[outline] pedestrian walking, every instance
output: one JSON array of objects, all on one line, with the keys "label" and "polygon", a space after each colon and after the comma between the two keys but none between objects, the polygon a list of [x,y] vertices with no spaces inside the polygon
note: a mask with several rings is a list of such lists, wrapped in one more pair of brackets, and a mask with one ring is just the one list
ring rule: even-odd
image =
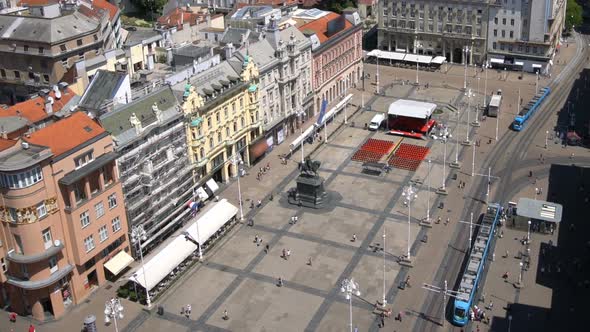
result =
[{"label": "pedestrian walking", "polygon": [[286,261],[287,257],[286,254],[286,250],[284,247],[282,250],[282,259],[283,257]]},{"label": "pedestrian walking", "polygon": [[410,287],[409,288],[411,287],[410,281],[410,277],[409,274],[406,278],[405,283],[406,287]]},{"label": "pedestrian walking", "polygon": [[404,314],[400,311],[397,316],[396,319],[397,320],[401,323],[402,321],[403,315]]},{"label": "pedestrian walking", "polygon": [[191,314],[192,310],[192,307],[189,303],[186,307],[185,314],[188,319]]},{"label": "pedestrian walking", "polygon": [[282,287],[283,285],[283,281],[282,277],[280,277],[278,278],[278,282],[277,286],[279,287]]},{"label": "pedestrian walking", "polygon": [[357,239],[357,237],[355,233],[352,235],[352,237],[351,242],[355,242]]},{"label": "pedestrian walking", "polygon": [[287,256],[287,260],[289,258],[291,254],[291,250],[289,248],[286,253]]},{"label": "pedestrian walking", "polygon": [[312,266],[312,257],[309,257],[308,260],[308,265],[311,266]]},{"label": "pedestrian walking", "polygon": [[253,209],[254,209],[255,205],[254,207],[254,201],[251,201],[250,208]]},{"label": "pedestrian walking", "polygon": [[261,207],[262,203],[261,200],[258,200],[257,203],[257,207]]},{"label": "pedestrian walking", "polygon": [[257,235],[256,233],[254,240],[255,243],[258,243],[259,237],[258,233]]},{"label": "pedestrian walking", "polygon": [[268,243],[265,247],[265,253],[268,254],[269,250],[269,245]]},{"label": "pedestrian walking", "polygon": [[228,311],[226,310],[228,309],[224,310],[222,318],[224,320],[228,320],[229,318]]},{"label": "pedestrian walking", "polygon": [[384,328],[385,326],[385,314],[383,311],[381,314],[381,327]]},{"label": "pedestrian walking", "polygon": [[495,253],[493,253],[492,256],[492,261],[495,261]]}]

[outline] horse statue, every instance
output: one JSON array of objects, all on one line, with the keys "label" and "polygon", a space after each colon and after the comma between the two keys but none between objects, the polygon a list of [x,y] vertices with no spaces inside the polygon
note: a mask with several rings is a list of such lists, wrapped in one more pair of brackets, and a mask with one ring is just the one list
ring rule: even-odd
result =
[{"label": "horse statue", "polygon": [[320,161],[316,161],[309,159],[311,158],[306,158],[304,162],[300,162],[299,165],[299,170],[300,170],[302,174],[309,176],[316,176],[318,175],[318,171],[320,167],[321,163]]}]

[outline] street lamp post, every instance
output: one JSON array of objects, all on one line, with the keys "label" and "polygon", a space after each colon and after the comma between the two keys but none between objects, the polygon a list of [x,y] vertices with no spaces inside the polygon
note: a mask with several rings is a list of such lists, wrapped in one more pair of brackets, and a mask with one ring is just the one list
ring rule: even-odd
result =
[{"label": "street lamp post", "polygon": [[467,58],[469,51],[470,51],[468,46],[465,46],[463,50],[464,52],[464,84],[463,89],[466,90],[467,88],[467,62],[468,62]]},{"label": "street lamp post", "polygon": [[386,245],[385,247],[386,235],[385,224],[383,224],[383,232],[382,236],[383,240],[382,246],[383,256],[383,290],[382,301],[382,305],[384,308],[387,304],[386,295],[386,266],[385,255]]},{"label": "street lamp post", "polygon": [[119,298],[113,298],[106,301],[104,313],[105,317],[105,323],[110,323],[111,319],[113,320],[115,331],[118,332],[117,319],[124,319],[123,311],[124,309],[120,302]]},{"label": "street lamp post", "polygon": [[[241,174],[241,167],[243,166],[243,162],[239,153],[235,153],[237,154],[231,159],[231,163],[236,167],[237,172],[238,194],[239,203],[240,211],[240,220],[243,221],[244,219],[243,212],[243,208],[241,190],[241,186],[240,182]],[[303,151],[303,141],[302,143],[302,153]]]},{"label": "street lamp post", "polygon": [[473,177],[475,174],[475,166],[476,148],[476,144],[473,144],[472,147],[472,169],[471,176]]},{"label": "street lamp post", "polygon": [[524,286],[522,280],[523,264],[522,260],[520,263],[519,261],[519,275],[517,284],[515,286],[518,288],[522,288]]},{"label": "street lamp post", "polygon": [[349,320],[350,332],[353,332],[352,309],[352,297],[353,295],[360,296],[361,294],[360,292],[358,283],[355,282],[353,278],[350,279],[344,279],[341,284],[341,292],[345,294],[345,298],[350,301],[349,302]]},{"label": "street lamp post", "polygon": [[530,241],[530,236],[531,224],[531,220],[528,220],[528,224],[527,237],[527,243],[531,242]]},{"label": "street lamp post", "polygon": [[[458,169],[461,168],[461,164],[458,159],[459,145],[459,136],[456,134],[455,136],[456,140],[455,157],[455,161],[450,163],[449,167]],[[456,132],[457,133],[459,127],[459,123],[460,113],[457,109],[456,124],[455,134]]]},{"label": "street lamp post", "polygon": [[511,327],[512,315],[509,315],[508,318],[508,332],[510,332],[511,331]]},{"label": "street lamp post", "polygon": [[421,221],[420,225],[423,226],[428,227],[432,227],[432,224],[430,218],[430,208],[431,182],[431,165],[432,167],[431,159],[428,159],[428,166],[427,193],[427,200],[426,217],[425,219]]},{"label": "street lamp post", "polygon": [[[480,107],[478,102],[476,109],[475,107],[475,120],[470,124],[475,127],[480,127],[479,116]],[[479,95],[480,91],[480,77],[477,77],[477,91],[476,95]]]},{"label": "street lamp post", "polygon": [[487,80],[488,76],[487,75],[488,64],[487,61],[484,65],[485,76],[484,85],[483,105],[484,109],[487,107]]},{"label": "street lamp post", "polygon": [[470,118],[471,98],[471,90],[470,90],[466,92],[466,94],[468,98],[468,103],[466,111],[467,111],[467,122],[465,123],[466,133],[466,140],[460,143],[465,146],[471,145],[471,143],[469,135],[470,127],[469,128]]},{"label": "street lamp post", "polygon": [[411,184],[403,190],[402,194],[408,207],[408,230],[407,249],[407,253],[406,257],[401,259],[400,264],[411,267],[411,209],[411,202],[417,198],[416,190],[414,188],[412,184]]},{"label": "street lamp post", "polygon": [[416,61],[416,85],[419,85],[419,63],[420,62]]},{"label": "street lamp post", "polygon": [[548,147],[548,138],[549,132],[547,129],[545,139],[545,149],[549,148]]},{"label": "street lamp post", "polygon": [[377,62],[376,79],[376,93],[378,96],[380,92],[379,87],[379,60],[380,50],[377,54]]},{"label": "street lamp post", "polygon": [[[148,287],[146,274],[144,262],[143,257],[143,252],[141,243],[147,240],[147,233],[142,225],[137,225],[132,227],[131,240],[132,244],[138,244],[139,251],[142,268],[142,272],[144,280],[144,285],[146,292],[146,303],[148,308],[152,307],[151,306],[151,300]],[[116,326],[116,320],[115,323]]]},{"label": "street lamp post", "polygon": [[535,89],[536,87],[535,93],[538,94],[538,90],[539,76],[539,71],[536,71],[536,82]]},{"label": "street lamp post", "polygon": [[448,128],[443,124],[439,124],[437,127],[437,135],[431,136],[436,140],[440,139],[444,146],[443,151],[443,163],[442,186],[436,190],[436,193],[440,195],[448,195],[445,184],[446,178],[446,156],[447,152],[446,145],[448,139],[451,135],[448,132]]}]

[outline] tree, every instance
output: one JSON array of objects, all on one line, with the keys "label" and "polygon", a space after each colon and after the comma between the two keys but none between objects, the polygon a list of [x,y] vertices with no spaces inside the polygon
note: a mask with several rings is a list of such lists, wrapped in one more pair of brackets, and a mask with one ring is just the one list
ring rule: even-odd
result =
[{"label": "tree", "polygon": [[583,16],[582,18],[583,11],[582,7],[574,0],[568,0],[567,3],[565,25],[566,23],[566,29],[570,30],[575,26],[580,26],[583,21]]},{"label": "tree", "polygon": [[153,17],[155,16],[157,17],[166,3],[169,1],[167,0],[132,0],[132,2],[142,9],[144,13],[147,16]]}]

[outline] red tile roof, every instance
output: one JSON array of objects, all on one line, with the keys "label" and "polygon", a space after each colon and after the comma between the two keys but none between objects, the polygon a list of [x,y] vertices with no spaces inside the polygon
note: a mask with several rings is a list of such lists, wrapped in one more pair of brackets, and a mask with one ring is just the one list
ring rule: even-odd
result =
[{"label": "red tile roof", "polygon": [[105,0],[93,0],[92,3],[93,7],[96,7],[108,11],[110,19],[111,20],[116,16],[119,10],[119,8],[113,4],[112,4]]},{"label": "red tile roof", "polygon": [[16,144],[17,141],[8,139],[0,138],[0,151],[4,151],[4,150],[9,148]]},{"label": "red tile roof", "polygon": [[25,140],[36,145],[49,147],[55,156],[58,156],[73,149],[94,138],[104,133],[106,131],[83,112],[76,112],[70,116],[54,123],[33,133]]},{"label": "red tile roof", "polygon": [[256,6],[257,5],[262,5],[281,6],[287,6],[294,5],[303,4],[303,0],[259,0],[255,1]]},{"label": "red tile roof", "polygon": [[345,24],[344,28],[340,31],[331,36],[327,36],[328,24],[331,20],[340,19],[341,15],[331,12],[330,13],[318,19],[303,25],[298,28],[301,31],[310,30],[315,32],[319,39],[320,43],[323,43],[331,38],[348,29],[354,26],[348,20],[344,19]]},{"label": "red tile roof", "polygon": [[[0,108],[0,117],[17,116],[21,116],[33,123],[43,120],[49,116],[45,110],[45,103],[44,98],[39,96],[14,105],[6,109]],[[53,112],[59,111],[76,95],[71,89],[67,88],[65,92],[62,92],[60,100],[56,98],[53,90],[49,94],[54,100],[52,107]]]},{"label": "red tile roof", "polygon": [[161,26],[170,27],[176,27],[182,29],[183,23],[189,23],[189,25],[193,26],[197,24],[197,22],[201,22],[205,21],[205,15],[201,13],[196,12],[188,11],[183,8],[175,8],[166,14],[158,18],[158,22]]}]

